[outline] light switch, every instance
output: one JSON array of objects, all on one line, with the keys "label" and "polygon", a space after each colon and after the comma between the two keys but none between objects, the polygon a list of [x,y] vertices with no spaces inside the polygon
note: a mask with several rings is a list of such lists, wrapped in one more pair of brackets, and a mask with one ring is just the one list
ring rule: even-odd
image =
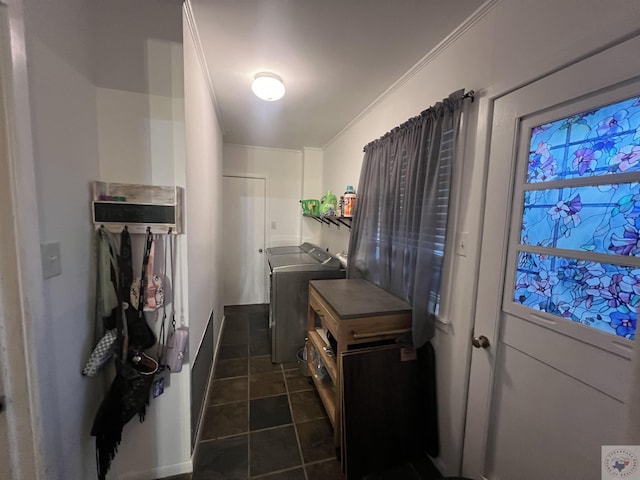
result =
[{"label": "light switch", "polygon": [[276,221],[271,221],[271,230],[276,230],[277,228],[277,226]]},{"label": "light switch", "polygon": [[468,232],[459,232],[456,236],[456,255],[461,256],[467,256],[468,244]]},{"label": "light switch", "polygon": [[44,280],[61,274],[61,267],[60,246],[60,242],[41,243],[41,251],[43,275]]}]

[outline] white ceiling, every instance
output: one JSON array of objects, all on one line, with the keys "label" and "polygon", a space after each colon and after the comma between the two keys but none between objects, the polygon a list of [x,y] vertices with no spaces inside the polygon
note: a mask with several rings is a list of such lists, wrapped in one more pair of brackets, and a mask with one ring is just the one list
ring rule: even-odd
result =
[{"label": "white ceiling", "polygon": [[[279,148],[323,147],[351,121],[466,19],[482,4],[482,0],[190,0],[218,104],[225,142]],[[261,101],[252,94],[250,85],[255,73],[270,71],[282,76],[287,92],[282,100],[271,102]],[[416,105],[416,113],[426,105]]]}]

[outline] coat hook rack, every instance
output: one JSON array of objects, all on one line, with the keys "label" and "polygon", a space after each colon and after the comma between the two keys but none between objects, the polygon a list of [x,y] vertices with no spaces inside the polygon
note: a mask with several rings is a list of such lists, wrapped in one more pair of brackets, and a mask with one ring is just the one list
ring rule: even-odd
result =
[{"label": "coat hook rack", "polygon": [[125,228],[131,233],[148,233],[152,227],[155,233],[182,234],[184,189],[177,186],[160,186],[133,184],[111,183],[94,181],[92,206],[93,222],[96,228],[104,228],[110,231],[118,232]]}]

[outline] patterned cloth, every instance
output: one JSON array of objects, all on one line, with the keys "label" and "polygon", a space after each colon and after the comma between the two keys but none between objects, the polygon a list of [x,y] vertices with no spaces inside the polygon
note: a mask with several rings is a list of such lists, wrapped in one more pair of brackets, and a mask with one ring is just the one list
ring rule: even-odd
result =
[{"label": "patterned cloth", "polygon": [[117,329],[112,329],[107,331],[103,337],[98,343],[91,354],[82,372],[83,375],[92,377],[96,375],[99,370],[109,359],[113,353],[113,345],[117,337]]}]

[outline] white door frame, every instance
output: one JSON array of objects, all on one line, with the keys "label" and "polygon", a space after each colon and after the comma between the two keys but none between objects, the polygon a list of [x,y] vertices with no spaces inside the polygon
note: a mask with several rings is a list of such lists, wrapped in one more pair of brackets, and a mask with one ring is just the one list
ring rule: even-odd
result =
[{"label": "white door frame", "polygon": [[6,405],[5,413],[10,447],[9,452],[14,478],[45,479],[45,465],[39,414],[39,398],[37,386],[37,344],[34,333],[38,319],[43,318],[44,305],[42,272],[40,260],[40,238],[36,200],[37,196],[32,142],[22,0],[0,1],[0,101],[0,145],[6,146],[0,153],[0,265],[0,286],[0,366]]},{"label": "white door frame", "polygon": [[[522,115],[518,112],[538,111],[628,80],[638,76],[637,52],[640,48],[640,37],[636,37],[618,44],[523,87],[518,91],[530,93],[515,103],[507,92],[490,100],[492,119],[490,159],[503,158],[506,154],[513,160],[517,133],[514,129],[514,121]],[[510,209],[505,209],[504,205],[511,205],[511,197],[515,164],[511,162],[511,171],[505,172],[499,161],[489,161],[486,185],[486,192],[500,192],[500,195],[487,196],[485,200],[480,261],[474,330],[474,335],[485,335],[493,345],[498,345],[499,324],[510,218]],[[494,384],[495,352],[490,349],[473,349],[471,363],[463,455],[462,475],[480,479],[484,469]],[[583,79],[579,85],[566,83],[563,76],[568,73],[579,76]],[[546,92],[547,104],[542,106],[538,101],[542,92]],[[499,148],[500,145],[511,145],[511,149]],[[502,260],[496,265],[496,259]],[[636,364],[640,358],[636,355]]]},{"label": "white door frame", "polygon": [[255,175],[244,173],[238,173],[228,172],[223,174],[223,181],[225,176],[226,177],[250,179],[257,179],[264,180],[265,189],[264,193],[265,197],[263,238],[265,243],[263,247],[263,253],[265,258],[264,265],[263,290],[264,294],[263,299],[263,303],[269,303],[269,276],[268,278],[269,271],[266,258],[266,249],[270,244],[270,230],[267,225],[267,219],[271,217],[270,212],[269,187],[269,179],[267,175]]}]

